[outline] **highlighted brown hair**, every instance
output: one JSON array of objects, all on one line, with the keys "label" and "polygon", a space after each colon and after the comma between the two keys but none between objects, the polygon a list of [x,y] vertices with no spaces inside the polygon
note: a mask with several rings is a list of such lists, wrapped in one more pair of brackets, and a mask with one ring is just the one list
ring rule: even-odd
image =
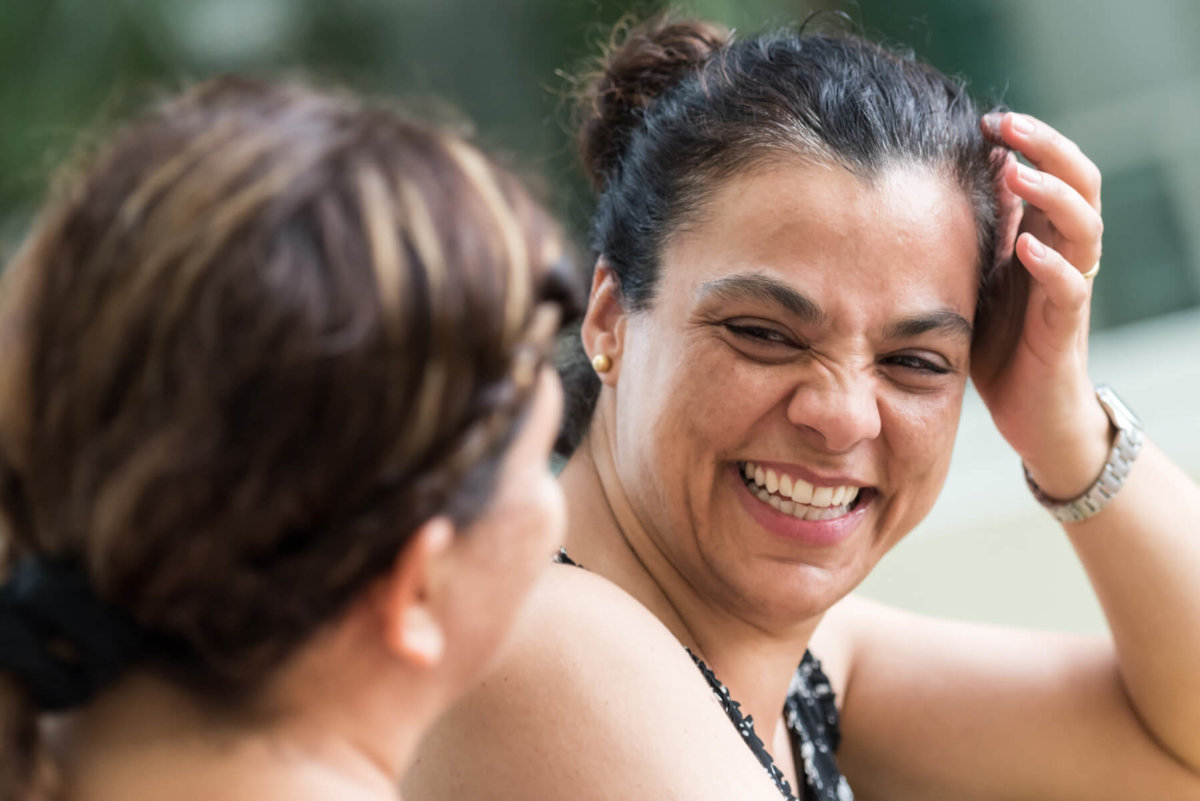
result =
[{"label": "highlighted brown hair", "polygon": [[[31,555],[78,563],[99,598],[128,615],[151,643],[145,659],[178,681],[228,699],[249,691],[391,564],[413,530],[436,513],[466,524],[485,506],[500,459],[528,405],[537,369],[550,346],[567,271],[559,229],[512,177],[463,141],[348,96],[297,85],[228,78],[199,85],[131,124],[44,215],[5,276],[0,336],[0,507],[4,564]],[[19,686],[0,688],[0,799],[35,797],[38,750],[33,711]]]}]

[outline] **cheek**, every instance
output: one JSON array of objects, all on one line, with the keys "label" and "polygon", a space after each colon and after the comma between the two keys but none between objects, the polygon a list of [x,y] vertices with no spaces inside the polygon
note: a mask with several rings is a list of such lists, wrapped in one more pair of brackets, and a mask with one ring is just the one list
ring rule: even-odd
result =
[{"label": "cheek", "polygon": [[954,391],[936,395],[912,397],[890,403],[887,408],[888,447],[891,453],[891,478],[920,494],[918,498],[910,499],[919,507],[918,512],[922,517],[931,507],[944,482],[950,464],[962,402],[962,388]]},{"label": "cheek", "polygon": [[542,473],[539,482],[539,497],[540,537],[535,537],[538,553],[552,554],[562,546],[565,532],[566,512],[566,501],[561,487],[556,478],[547,473]]},{"label": "cheek", "polygon": [[480,649],[487,650],[503,639],[520,606],[538,578],[549,565],[554,552],[561,546],[565,524],[565,503],[559,484],[547,471],[525,474],[520,493],[512,492],[489,513],[489,519],[475,531],[467,532],[471,552],[466,565],[474,596],[472,612],[466,618],[475,631],[471,637]]},{"label": "cheek", "polygon": [[754,426],[779,410],[779,419],[786,418],[786,407],[798,388],[799,380],[794,370],[756,363],[734,353],[727,345],[717,343],[710,349],[711,353],[706,361],[713,366],[705,377],[706,394],[710,404],[708,417],[714,422],[716,428],[728,437],[735,434],[740,438],[739,445],[749,444]]},{"label": "cheek", "polygon": [[522,496],[505,510],[504,542],[500,543],[503,553],[497,554],[496,564],[505,564],[514,578],[518,591],[524,591],[562,543],[565,524],[565,502],[562,491],[557,481],[548,471],[540,470],[527,475],[522,485]]},{"label": "cheek", "polygon": [[696,459],[721,460],[730,452],[746,445],[756,424],[785,400],[792,385],[785,371],[756,364],[739,356],[717,339],[699,335],[675,348],[674,358],[657,360],[642,373],[647,404],[640,411],[642,421],[652,421],[652,430],[637,432],[640,437],[650,432],[666,455],[674,453],[693,463]]},{"label": "cheek", "polygon": [[548,470],[539,465],[536,469],[523,470],[506,476],[506,486],[495,497],[495,502],[475,530],[466,533],[471,549],[470,556],[471,568],[477,575],[484,577],[494,596],[493,602],[499,603],[502,597],[522,596],[562,542],[565,523],[565,503],[559,483]]},{"label": "cheek", "polygon": [[646,490],[663,476],[665,465],[671,463],[686,446],[682,433],[697,395],[687,359],[670,331],[664,331],[644,317],[630,323],[622,355],[621,369],[613,394],[615,405],[609,409],[615,438],[615,463],[626,491],[635,494]]},{"label": "cheek", "polygon": [[[737,357],[723,343],[698,335],[684,336],[669,345],[652,344],[637,354],[618,385],[617,466],[625,491],[648,516],[688,514],[684,508],[706,503],[723,463],[733,458],[742,458],[759,420],[768,414],[783,394],[777,370],[773,381],[771,371]],[[667,519],[660,519],[655,528],[669,527]]]}]

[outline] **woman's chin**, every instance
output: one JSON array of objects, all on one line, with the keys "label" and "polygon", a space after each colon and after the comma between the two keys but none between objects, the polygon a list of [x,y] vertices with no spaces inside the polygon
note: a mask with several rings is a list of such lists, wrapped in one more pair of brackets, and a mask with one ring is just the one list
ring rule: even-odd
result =
[{"label": "woman's chin", "polygon": [[842,561],[808,561],[761,556],[741,562],[735,573],[726,573],[726,582],[734,587],[736,615],[768,631],[783,632],[794,626],[817,619],[858,586],[868,573],[872,562],[863,553],[845,553]]}]

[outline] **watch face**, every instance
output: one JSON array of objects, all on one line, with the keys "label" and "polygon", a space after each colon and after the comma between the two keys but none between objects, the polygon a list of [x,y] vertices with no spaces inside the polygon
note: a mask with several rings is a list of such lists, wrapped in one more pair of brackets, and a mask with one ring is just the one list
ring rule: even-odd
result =
[{"label": "watch face", "polygon": [[1108,385],[1100,385],[1096,390],[1098,399],[1113,423],[1117,428],[1125,430],[1141,428],[1141,423],[1139,419],[1121,400]]}]

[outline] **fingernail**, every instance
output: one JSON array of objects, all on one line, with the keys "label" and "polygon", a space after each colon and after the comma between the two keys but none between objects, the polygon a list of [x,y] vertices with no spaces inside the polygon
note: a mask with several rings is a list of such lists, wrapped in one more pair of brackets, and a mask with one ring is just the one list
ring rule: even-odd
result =
[{"label": "fingernail", "polygon": [[1039,184],[1042,180],[1042,176],[1040,172],[1031,169],[1022,165],[1018,165],[1018,175],[1021,180],[1030,184]]},{"label": "fingernail", "polygon": [[1018,115],[1013,115],[1012,129],[1016,132],[1026,136],[1030,135],[1034,132],[1035,128],[1034,124],[1028,118]]},{"label": "fingernail", "polygon": [[1037,259],[1042,259],[1046,253],[1046,249],[1044,245],[1034,237],[1030,236],[1027,240],[1027,246],[1030,253]]},{"label": "fingernail", "polygon": [[982,117],[981,121],[985,135],[994,139],[1002,139],[1002,134],[1000,128],[1002,118],[1001,114],[993,112],[986,114]]}]

